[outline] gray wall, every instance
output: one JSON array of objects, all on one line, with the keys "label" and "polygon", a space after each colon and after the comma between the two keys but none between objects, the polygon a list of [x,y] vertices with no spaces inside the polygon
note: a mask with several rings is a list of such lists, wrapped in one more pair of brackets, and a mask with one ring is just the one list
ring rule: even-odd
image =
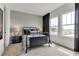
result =
[{"label": "gray wall", "polygon": [[[61,34],[62,32],[61,33],[62,29],[61,27],[63,26],[59,25],[58,24],[59,31],[58,30],[58,35],[52,35],[50,36],[52,41],[56,42],[57,43],[62,45],[71,49],[74,49],[74,38],[73,37],[71,38],[62,36]],[[61,15],[68,12],[73,11],[75,10],[75,6],[74,3],[68,3],[70,4],[65,4],[62,6],[56,9],[50,13],[50,19],[57,16],[60,18],[57,20],[61,20],[61,19]],[[59,24],[61,24],[61,21],[60,22]]]},{"label": "gray wall", "polygon": [[18,28],[27,27],[27,26],[30,27],[36,27],[42,29],[42,16],[33,15],[21,12],[15,11],[11,11],[11,27],[16,26],[16,25],[20,27]]}]

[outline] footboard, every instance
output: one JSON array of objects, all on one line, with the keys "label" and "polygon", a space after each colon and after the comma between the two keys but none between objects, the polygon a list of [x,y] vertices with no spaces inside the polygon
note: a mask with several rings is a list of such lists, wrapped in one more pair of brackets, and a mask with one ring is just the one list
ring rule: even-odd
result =
[{"label": "footboard", "polygon": [[40,45],[47,43],[48,43],[48,41],[47,36],[42,36],[40,37],[31,37],[29,41],[30,41],[30,47],[32,47]]}]

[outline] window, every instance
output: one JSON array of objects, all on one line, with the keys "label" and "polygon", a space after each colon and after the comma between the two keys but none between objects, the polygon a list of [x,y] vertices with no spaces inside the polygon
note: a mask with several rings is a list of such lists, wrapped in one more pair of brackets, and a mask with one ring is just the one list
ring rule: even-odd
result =
[{"label": "window", "polygon": [[74,19],[75,14],[74,16],[74,11],[63,15],[62,16],[62,33],[63,35],[69,37],[67,36],[71,37],[74,37],[74,21],[75,17]]},{"label": "window", "polygon": [[50,34],[54,34],[57,35],[58,31],[58,17],[55,17],[51,19],[50,22]]}]

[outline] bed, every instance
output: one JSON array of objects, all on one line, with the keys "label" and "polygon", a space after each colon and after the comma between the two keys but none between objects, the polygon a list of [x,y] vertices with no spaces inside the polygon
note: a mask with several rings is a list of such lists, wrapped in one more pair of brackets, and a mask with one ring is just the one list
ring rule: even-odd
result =
[{"label": "bed", "polygon": [[[45,35],[45,33],[42,33],[38,32],[36,27],[24,27],[23,30],[25,41],[23,42],[27,42],[25,44],[27,48],[29,48],[41,45],[48,43],[49,43],[49,39],[48,35]],[[46,34],[47,34],[47,33],[46,32]]]}]

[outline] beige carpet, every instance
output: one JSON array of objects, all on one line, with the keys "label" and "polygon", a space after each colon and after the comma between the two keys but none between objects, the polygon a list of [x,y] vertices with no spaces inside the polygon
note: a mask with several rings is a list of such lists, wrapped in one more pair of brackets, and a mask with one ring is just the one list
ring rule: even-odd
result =
[{"label": "beige carpet", "polygon": [[23,51],[22,44],[23,43],[18,43],[16,44],[11,44],[7,47],[6,47],[4,52],[4,56],[17,56],[22,54],[23,53],[22,49]]}]

